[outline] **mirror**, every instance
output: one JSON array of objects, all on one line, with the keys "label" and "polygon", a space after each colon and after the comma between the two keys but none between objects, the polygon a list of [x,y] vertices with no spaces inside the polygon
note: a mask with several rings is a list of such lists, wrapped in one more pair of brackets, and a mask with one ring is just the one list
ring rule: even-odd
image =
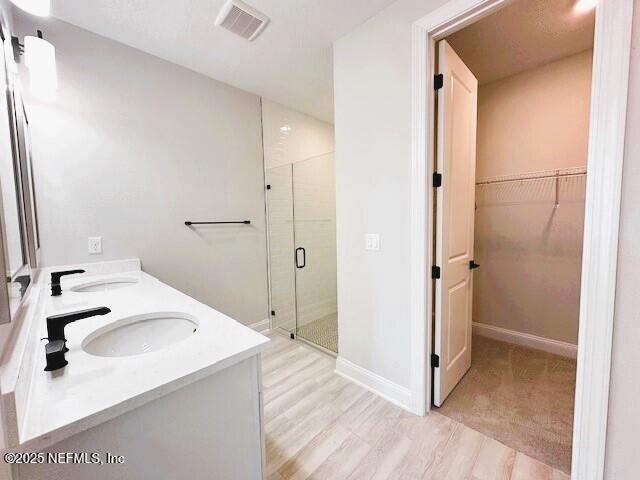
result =
[{"label": "mirror", "polygon": [[30,261],[30,265],[33,269],[39,265],[40,243],[34,182],[29,123],[28,116],[21,98],[16,96],[15,103],[17,118],[17,125],[20,165],[20,169],[22,176],[22,186],[26,225],[26,231],[28,251],[28,257]]},{"label": "mirror", "polygon": [[5,95],[0,95],[0,196],[1,206],[0,211],[1,229],[0,242],[2,249],[0,262],[5,273],[4,277],[6,288],[0,290],[0,323],[8,323],[15,313],[31,282],[31,275],[27,243],[22,174],[18,134],[18,122],[12,76],[7,67],[7,45],[4,24],[1,33],[3,48],[0,49],[0,84],[3,88]]}]

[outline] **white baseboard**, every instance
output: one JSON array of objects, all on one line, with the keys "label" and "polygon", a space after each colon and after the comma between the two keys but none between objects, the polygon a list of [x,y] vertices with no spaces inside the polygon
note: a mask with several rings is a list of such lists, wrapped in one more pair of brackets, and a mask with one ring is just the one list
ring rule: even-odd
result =
[{"label": "white baseboard", "polygon": [[410,390],[359,366],[339,356],[336,360],[336,367],[335,372],[339,375],[353,382],[398,406],[406,410],[411,411],[411,401],[412,399]]},{"label": "white baseboard", "polygon": [[478,335],[526,347],[540,350],[558,355],[575,359],[577,356],[577,345],[569,343],[545,338],[530,334],[519,332],[481,323],[473,322],[473,332]]},{"label": "white baseboard", "polygon": [[264,320],[248,325],[248,327],[260,333],[264,334],[269,332],[270,331],[269,318],[264,319]]}]

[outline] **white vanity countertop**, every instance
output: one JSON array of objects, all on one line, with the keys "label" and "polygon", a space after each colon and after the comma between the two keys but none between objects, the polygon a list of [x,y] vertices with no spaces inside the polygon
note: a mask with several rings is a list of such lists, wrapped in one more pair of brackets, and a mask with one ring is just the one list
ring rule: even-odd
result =
[{"label": "white vanity countertop", "polygon": [[[219,312],[170,287],[142,271],[133,271],[96,275],[76,275],[62,278],[63,295],[53,298],[45,292],[42,318],[32,331],[41,337],[47,337],[45,316],[102,306],[110,307],[111,313],[77,321],[66,326],[65,331],[69,350],[66,355],[68,366],[53,372],[45,372],[45,340],[33,343],[34,364],[24,418],[19,427],[20,449],[29,451],[44,448],[72,435],[104,422],[261,352],[270,339]],[[81,344],[86,337],[97,329],[123,318],[153,312],[181,312],[196,318],[199,325],[196,332],[185,339],[155,351],[126,357],[105,357],[90,355],[83,350]],[[116,290],[97,292],[74,292],[69,289],[81,284],[110,278],[136,279],[137,283]]]}]

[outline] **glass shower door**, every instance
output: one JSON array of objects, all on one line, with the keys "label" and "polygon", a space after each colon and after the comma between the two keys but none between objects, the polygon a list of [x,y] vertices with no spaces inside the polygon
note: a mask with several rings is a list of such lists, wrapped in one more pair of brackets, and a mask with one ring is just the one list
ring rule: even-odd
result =
[{"label": "glass shower door", "polygon": [[335,191],[334,157],[332,153],[290,164],[267,169],[269,237],[271,314],[272,327],[292,334],[337,354],[338,344],[336,266]]},{"label": "glass shower door", "polygon": [[271,314],[272,328],[279,328],[295,334],[296,321],[295,292],[295,268],[293,260],[293,253],[295,248],[294,239],[292,169],[292,164],[266,169],[266,181],[269,186],[268,203],[269,236],[270,276]]},{"label": "glass shower door", "polygon": [[293,207],[295,255],[296,334],[301,338],[333,352],[337,352],[338,344],[337,312],[335,198],[335,179],[334,156],[332,153],[293,163]]}]

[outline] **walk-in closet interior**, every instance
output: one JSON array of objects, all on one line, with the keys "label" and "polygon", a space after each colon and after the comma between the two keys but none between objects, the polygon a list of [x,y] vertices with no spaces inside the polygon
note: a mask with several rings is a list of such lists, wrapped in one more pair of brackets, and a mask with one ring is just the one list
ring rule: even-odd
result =
[{"label": "walk-in closet interior", "polygon": [[[594,28],[594,14],[561,16],[562,1],[549,10],[549,3],[538,0],[517,2],[447,37],[446,42],[478,81],[476,127],[472,286],[473,293],[471,367],[437,410],[565,472],[570,470],[580,295],[580,287]],[[544,9],[545,19],[539,17]]]}]

